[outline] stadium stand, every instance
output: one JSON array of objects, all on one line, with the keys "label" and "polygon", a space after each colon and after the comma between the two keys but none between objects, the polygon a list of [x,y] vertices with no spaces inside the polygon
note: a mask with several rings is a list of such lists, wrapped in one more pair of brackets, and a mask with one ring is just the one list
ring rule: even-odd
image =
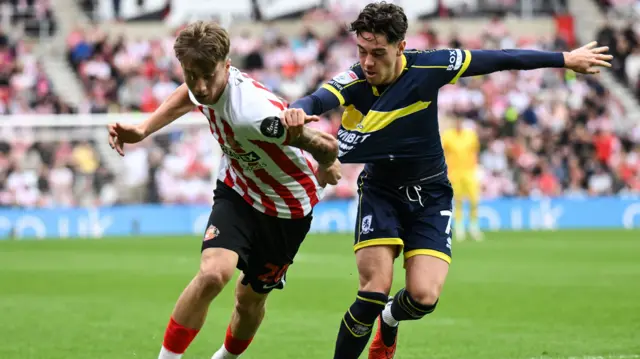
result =
[{"label": "stadium stand", "polygon": [[618,80],[628,86],[634,93],[636,98],[640,99],[640,28],[637,21],[640,20],[640,1],[632,0],[599,0],[600,9],[607,14],[610,19],[616,19],[624,21],[609,21],[598,31],[597,40],[603,44],[610,47],[612,53],[615,57],[613,65],[613,73]]},{"label": "stadium stand", "polygon": [[[480,160],[484,199],[511,196],[595,196],[611,194],[640,194],[640,125],[624,132],[617,131],[612,120],[625,117],[624,108],[595,77],[588,78],[561,70],[538,70],[527,72],[505,72],[460,81],[458,85],[442,88],[439,98],[442,125],[446,128],[454,117],[462,117],[478,131],[482,145]],[[187,130],[177,129],[130,148],[122,161],[124,177],[117,182],[104,155],[94,141],[9,141],[0,144],[0,178],[7,178],[0,185],[0,206],[36,206],[132,203],[210,203],[215,147],[206,128],[192,128]],[[95,114],[109,113],[152,112],[182,80],[181,70],[172,53],[173,36],[162,36],[149,40],[110,35],[98,27],[78,28],[67,35],[67,55],[86,91],[88,101],[78,112]],[[310,28],[300,36],[281,32],[270,26],[258,36],[245,32],[232,33],[232,62],[289,101],[309,93],[333,75],[357,61],[352,39],[343,28],[325,37]],[[443,34],[435,27],[425,26],[407,39],[409,48],[478,47],[499,48],[519,47],[564,50],[569,46],[565,38],[532,35],[514,37],[497,15],[481,33],[463,36]],[[363,166],[344,165],[344,177],[339,185],[329,188],[328,198],[353,198],[356,194],[356,177]],[[312,125],[335,134],[339,126],[341,113],[337,111],[325,115],[324,121]],[[616,66],[613,71],[637,80],[639,71],[628,56],[622,71]],[[551,1],[538,14],[566,10],[566,1]],[[349,13],[345,8],[343,14],[311,10],[305,17],[315,19]],[[440,15],[464,16],[464,11],[440,8]],[[601,41],[617,37],[603,28]],[[60,112],[53,106],[48,112]]]},{"label": "stadium stand", "polygon": [[51,36],[56,30],[57,26],[52,14],[51,4],[47,1],[22,1],[14,0],[0,4],[0,24],[0,114],[57,113],[71,113],[75,110],[53,93],[51,84],[44,71],[41,62],[34,53],[34,48],[37,38]]}]

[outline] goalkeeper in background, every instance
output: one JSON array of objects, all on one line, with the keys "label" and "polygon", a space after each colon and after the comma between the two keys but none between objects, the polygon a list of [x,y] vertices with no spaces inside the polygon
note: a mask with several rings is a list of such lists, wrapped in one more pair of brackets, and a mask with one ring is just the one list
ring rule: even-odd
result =
[{"label": "goalkeeper in background", "polygon": [[454,235],[457,240],[464,240],[466,236],[465,222],[463,216],[463,209],[464,201],[468,201],[470,218],[468,230],[472,238],[476,240],[483,240],[483,235],[478,226],[478,206],[480,198],[480,185],[477,170],[477,165],[480,145],[475,129],[463,127],[463,117],[457,116],[455,120],[455,127],[444,131],[442,135],[442,142],[447,165],[449,169],[449,178],[454,191]]}]

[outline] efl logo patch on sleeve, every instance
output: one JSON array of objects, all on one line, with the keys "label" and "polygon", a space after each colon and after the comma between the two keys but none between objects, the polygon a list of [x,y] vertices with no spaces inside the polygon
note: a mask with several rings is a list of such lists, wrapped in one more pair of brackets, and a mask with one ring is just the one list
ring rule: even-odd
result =
[{"label": "efl logo patch on sleeve", "polygon": [[263,120],[260,126],[260,130],[263,135],[268,138],[279,138],[283,136],[285,132],[285,129],[278,117],[268,117]]},{"label": "efl logo patch on sleeve", "polygon": [[359,78],[358,77],[356,73],[352,71],[347,71],[340,74],[339,74],[332,79],[335,82],[341,85],[346,85],[355,81]]}]

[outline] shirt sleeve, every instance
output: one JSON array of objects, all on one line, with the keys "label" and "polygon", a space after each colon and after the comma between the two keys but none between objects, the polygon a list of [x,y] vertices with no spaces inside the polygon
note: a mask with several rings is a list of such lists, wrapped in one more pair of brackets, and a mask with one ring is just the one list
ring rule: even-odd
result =
[{"label": "shirt sleeve", "polygon": [[505,49],[503,50],[471,50],[469,55],[472,59],[463,76],[473,76],[487,74],[499,71],[508,70],[530,70],[542,68],[563,68],[565,64],[563,52],[556,52],[521,49]]},{"label": "shirt sleeve", "polygon": [[357,85],[365,82],[359,64],[355,64],[347,71],[338,74],[324,84],[312,94],[304,97],[291,104],[290,108],[300,108],[304,110],[306,114],[315,115],[319,115],[340,106],[346,106],[350,104],[358,87]]},{"label": "shirt sleeve", "polygon": [[334,95],[338,100],[340,105],[342,106],[351,104],[352,100],[352,94],[355,89],[354,85],[365,82],[365,78],[361,78],[362,72],[361,73],[358,63],[349,70],[336,75],[320,88],[323,89]]},{"label": "shirt sleeve", "polygon": [[415,62],[410,68],[417,69],[428,78],[423,81],[424,85],[431,86],[435,85],[441,87],[447,84],[455,84],[459,78],[463,76],[467,70],[472,60],[471,52],[469,50],[455,49],[444,49],[438,50],[426,51],[419,53]]},{"label": "shirt sleeve", "polygon": [[243,105],[241,110],[237,112],[239,116],[243,117],[237,122],[244,124],[243,128],[248,139],[251,140],[262,141],[282,145],[286,145],[287,141],[287,132],[284,126],[281,122],[280,116],[285,107],[283,103],[278,101],[264,97],[252,100],[251,99],[250,104]]}]

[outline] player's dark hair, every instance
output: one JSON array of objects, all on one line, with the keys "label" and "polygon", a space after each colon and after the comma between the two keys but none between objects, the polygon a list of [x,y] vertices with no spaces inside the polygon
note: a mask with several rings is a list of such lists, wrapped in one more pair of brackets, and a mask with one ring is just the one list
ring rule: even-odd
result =
[{"label": "player's dark hair", "polygon": [[227,31],[216,23],[209,21],[198,21],[189,25],[180,32],[175,41],[174,46],[174,51],[176,56],[180,62],[188,64],[204,70],[213,70],[217,64],[227,59],[230,49],[230,41]]},{"label": "player's dark hair", "polygon": [[384,35],[389,43],[395,43],[404,39],[408,28],[408,21],[403,9],[400,6],[382,1],[368,4],[359,14],[357,19],[350,24],[350,31],[355,32],[357,36],[367,32]]}]

